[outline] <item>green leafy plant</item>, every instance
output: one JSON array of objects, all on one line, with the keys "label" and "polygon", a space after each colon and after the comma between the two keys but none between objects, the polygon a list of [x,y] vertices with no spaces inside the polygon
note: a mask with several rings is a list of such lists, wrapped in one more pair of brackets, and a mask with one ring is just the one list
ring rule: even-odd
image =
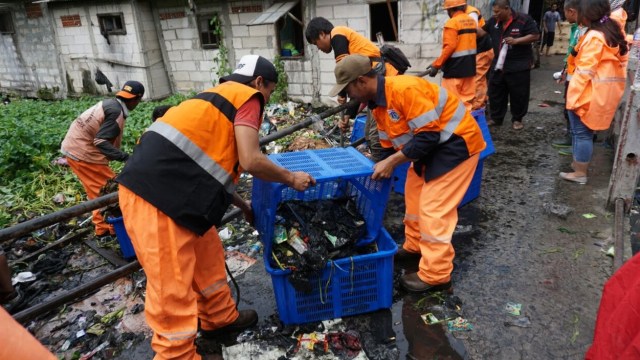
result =
[{"label": "green leafy plant", "polygon": [[277,55],[274,60],[274,64],[278,75],[278,82],[269,102],[272,103],[278,103],[283,102],[288,100],[288,95],[287,91],[288,87],[288,79],[287,74],[284,68],[284,62],[281,57]]},{"label": "green leafy plant", "polygon": [[216,72],[217,78],[214,82],[214,86],[218,82],[220,78],[231,73],[232,70],[228,58],[228,49],[225,44],[224,36],[221,18],[218,14],[214,14],[210,21],[210,25],[214,26],[213,32],[216,36],[218,40],[218,51],[214,60],[215,65],[216,63]]}]

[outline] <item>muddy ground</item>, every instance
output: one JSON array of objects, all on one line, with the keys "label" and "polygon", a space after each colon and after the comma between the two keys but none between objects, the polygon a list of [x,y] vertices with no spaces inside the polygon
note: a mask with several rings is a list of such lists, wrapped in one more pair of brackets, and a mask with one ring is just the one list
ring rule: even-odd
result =
[{"label": "muddy ground", "polygon": [[[524,130],[518,131],[511,129],[508,115],[504,126],[490,129],[497,153],[485,160],[481,196],[460,210],[460,222],[453,240],[456,251],[453,293],[428,297],[407,294],[395,285],[392,309],[343,319],[343,329],[357,330],[364,351],[359,354],[371,359],[581,359],[591,342],[602,286],[612,272],[612,258],[604,253],[612,244],[613,214],[604,208],[614,151],[598,138],[588,185],[581,186],[558,179],[558,172],[570,170],[571,157],[561,155],[549,144],[563,134],[565,123],[562,114],[562,86],[552,81],[552,74],[562,68],[562,56],[542,57],[542,67],[532,71],[531,100]],[[127,336],[96,337],[85,349],[109,342],[113,350],[107,353],[99,351],[93,358],[148,359],[153,357],[149,335],[139,306],[142,302],[144,281],[139,271],[135,276],[126,278],[72,307],[74,312],[60,313],[29,324],[37,337],[60,355],[64,337],[51,338],[52,329],[66,326],[75,332],[87,328],[78,322],[91,322],[91,308],[101,314],[125,308],[125,321],[108,324]],[[240,336],[250,344],[258,344],[264,355],[252,358],[266,358],[266,352],[272,347],[290,348],[293,341],[287,337],[293,332],[312,332],[318,330],[317,323],[302,329],[279,326],[271,281],[259,256],[257,262],[247,269],[235,270],[241,291],[240,308],[255,308],[261,317],[254,331]],[[467,320],[474,328],[470,331],[450,331],[445,324],[426,325],[420,316],[446,307],[445,301],[459,305],[459,309],[449,310]],[[392,194],[387,210],[385,225],[399,245],[404,241],[402,222],[404,207],[402,195]],[[238,341],[237,333],[213,343],[198,341],[201,351],[219,353],[223,350],[220,344],[233,347]],[[238,241],[254,241],[253,230],[236,222]],[[504,309],[509,302],[521,304],[523,312],[518,316],[508,314]],[[395,279],[405,271],[415,271],[415,264],[396,264]],[[249,359],[246,353],[226,358]],[[625,259],[632,253],[627,240]],[[303,357],[300,353],[298,358],[317,358],[313,354]],[[237,249],[245,252],[248,245],[244,244]],[[262,336],[272,328],[271,336]]]}]

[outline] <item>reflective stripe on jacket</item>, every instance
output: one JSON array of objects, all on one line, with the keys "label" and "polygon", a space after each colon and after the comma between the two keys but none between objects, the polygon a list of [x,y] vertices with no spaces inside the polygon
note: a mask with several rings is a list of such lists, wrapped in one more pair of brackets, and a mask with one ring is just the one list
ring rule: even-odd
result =
[{"label": "reflective stripe on jacket", "polygon": [[444,78],[462,78],[475,76],[476,72],[476,61],[475,56],[477,51],[476,46],[477,24],[471,17],[462,11],[458,11],[445,23],[443,35],[443,47],[440,57],[434,61],[433,66],[438,68],[442,68]]},{"label": "reflective stripe on jacket", "polygon": [[256,90],[248,86],[229,81],[207,90],[171,109],[145,132],[118,179],[119,182],[172,218],[175,222],[201,235],[214,225],[218,225],[232,199],[232,195],[240,173],[239,163],[233,123],[238,109],[254,95],[259,94],[262,112],[264,104],[263,96]]},{"label": "reflective stripe on jacket", "polygon": [[626,67],[629,54],[621,55],[618,47],[611,47],[607,45],[603,33],[591,29],[579,42],[574,51],[578,51],[575,57],[575,71],[569,83],[566,102],[566,108],[575,112],[590,130],[603,130],[608,129],[624,92],[626,81]]},{"label": "reflective stripe on jacket", "polygon": [[[104,105],[122,108],[117,99],[108,99],[99,102],[85,111],[73,121],[64,139],[61,144],[61,152],[65,155],[77,160],[99,164],[108,164],[109,160],[95,145],[95,137],[103,123],[105,119]],[[120,129],[120,134],[110,142],[117,148],[120,148],[122,137],[122,131],[126,123],[124,111],[123,110],[115,121]]]},{"label": "reflective stripe on jacket", "polygon": [[439,139],[433,150],[415,163],[420,166],[427,165],[424,176],[426,180],[430,180],[447,172],[471,156],[480,152],[485,148],[485,143],[479,126],[460,100],[450,94],[443,88],[419,77],[402,75],[391,77],[385,77],[385,98],[387,103],[386,107],[378,106],[373,109],[373,113],[378,125],[381,146],[388,148],[392,147],[399,151],[417,134],[424,132],[437,133]]},{"label": "reflective stripe on jacket", "polygon": [[[377,63],[381,61],[381,56],[380,49],[371,41],[359,33],[348,27],[342,26],[335,26],[331,32],[332,42],[335,37],[344,37],[348,42],[348,53],[343,53],[339,51],[338,52],[334,46],[334,51],[336,63],[342,60],[346,56],[350,54],[358,54],[369,57],[372,61],[374,68]],[[389,63],[385,63],[386,76],[393,76],[398,74],[398,70]]]}]

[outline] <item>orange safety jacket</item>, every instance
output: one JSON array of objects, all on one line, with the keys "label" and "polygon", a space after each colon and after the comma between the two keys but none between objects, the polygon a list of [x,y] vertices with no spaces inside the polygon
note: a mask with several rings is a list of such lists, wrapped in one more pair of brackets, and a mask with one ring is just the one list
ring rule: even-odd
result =
[{"label": "orange safety jacket", "polygon": [[[477,37],[476,40],[477,53],[481,53],[487,51],[492,50],[492,46],[490,36],[488,33],[482,37]],[[482,28],[485,26],[486,22],[481,13],[480,10],[468,4],[466,7],[465,13],[468,15],[472,13],[476,14],[478,18],[478,22],[477,27]]]},{"label": "orange safety jacket", "polygon": [[239,83],[228,81],[203,92],[173,108],[149,127],[142,137],[117,180],[119,182],[173,219],[176,223],[202,235],[214,225],[219,225],[226,210],[232,201],[232,195],[241,172],[234,131],[234,120],[238,109],[257,93],[261,103],[261,114],[264,109],[264,98],[257,90]]},{"label": "orange safety jacket", "polygon": [[607,45],[604,35],[596,30],[589,30],[575,47],[577,54],[575,58],[575,71],[569,83],[566,102],[566,108],[576,113],[587,127],[592,130],[603,130],[608,129],[624,92],[626,81],[626,68],[629,54],[621,55],[618,47],[611,47]]},{"label": "orange safety jacket", "polygon": [[[375,44],[359,33],[348,27],[342,26],[335,26],[331,32],[331,43],[335,58],[336,63],[340,61],[349,54],[359,54],[371,58],[373,67],[374,67],[383,60],[381,56],[380,50]],[[393,76],[398,74],[397,69],[387,62],[385,62],[385,76]]]},{"label": "orange safety jacket", "polygon": [[443,47],[440,57],[431,65],[437,68],[442,68],[444,78],[463,78],[476,76],[476,56],[477,50],[476,46],[477,26],[476,22],[468,15],[462,11],[458,11],[444,24],[443,41]]},{"label": "orange safety jacket", "polygon": [[431,148],[428,153],[415,161],[413,169],[421,169],[425,166],[424,178],[428,181],[446,173],[471,156],[481,152],[486,146],[479,126],[460,100],[441,87],[418,77],[406,75],[378,78],[378,84],[384,88],[384,97],[386,104],[382,104],[378,100],[373,110],[373,116],[377,120],[380,142],[383,147],[401,150],[417,136],[426,135],[434,142],[427,147]]}]

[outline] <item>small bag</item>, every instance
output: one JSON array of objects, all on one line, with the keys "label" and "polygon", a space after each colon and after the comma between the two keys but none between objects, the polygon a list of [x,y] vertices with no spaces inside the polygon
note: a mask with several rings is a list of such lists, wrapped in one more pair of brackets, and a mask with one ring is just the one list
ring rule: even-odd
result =
[{"label": "small bag", "polygon": [[392,65],[398,70],[399,74],[404,74],[411,65],[409,61],[403,52],[398,48],[392,45],[384,44],[380,49],[381,55],[384,61],[388,62]]}]

